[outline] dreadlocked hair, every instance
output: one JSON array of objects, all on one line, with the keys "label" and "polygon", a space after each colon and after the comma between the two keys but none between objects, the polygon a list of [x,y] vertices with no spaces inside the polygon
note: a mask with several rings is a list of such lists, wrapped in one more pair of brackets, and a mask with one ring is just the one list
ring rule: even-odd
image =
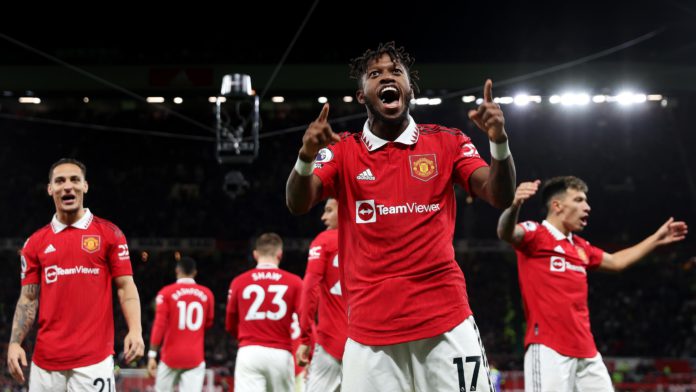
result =
[{"label": "dreadlocked hair", "polygon": [[372,61],[379,59],[383,54],[388,54],[393,62],[402,64],[407,70],[411,86],[415,93],[419,92],[419,88],[415,81],[419,79],[418,72],[410,69],[416,59],[406,52],[403,46],[396,48],[394,40],[386,43],[380,43],[376,49],[368,49],[360,56],[350,60],[350,78],[358,81],[358,85],[362,88],[362,78],[367,71],[368,64]]}]

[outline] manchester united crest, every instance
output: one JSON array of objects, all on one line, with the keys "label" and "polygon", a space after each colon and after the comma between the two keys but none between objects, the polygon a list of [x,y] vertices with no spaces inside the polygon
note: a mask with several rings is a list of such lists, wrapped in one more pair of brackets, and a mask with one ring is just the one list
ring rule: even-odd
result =
[{"label": "manchester united crest", "polygon": [[588,264],[589,261],[586,253],[583,248],[577,246],[575,247],[579,258],[583,261],[584,264]]},{"label": "manchester united crest", "polygon": [[100,249],[100,235],[82,235],[82,242],[81,246],[83,250],[89,253],[94,253]]},{"label": "manchester united crest", "polygon": [[425,154],[423,155],[410,155],[409,158],[411,174],[414,177],[422,181],[427,181],[435,177],[438,173],[436,159],[436,154]]}]

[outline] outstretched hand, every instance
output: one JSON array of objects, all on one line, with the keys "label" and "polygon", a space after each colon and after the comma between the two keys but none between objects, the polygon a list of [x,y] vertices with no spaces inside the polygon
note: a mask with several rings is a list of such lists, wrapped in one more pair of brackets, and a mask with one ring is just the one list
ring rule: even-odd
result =
[{"label": "outstretched hand", "polygon": [[670,217],[655,233],[656,240],[658,245],[664,245],[683,240],[688,232],[688,227],[686,223],[682,221],[677,221],[675,222],[673,217]]},{"label": "outstretched hand", "polygon": [[530,182],[522,182],[517,188],[512,205],[512,206],[516,207],[520,207],[523,203],[534,195],[538,190],[540,180],[535,180]]},{"label": "outstretched hand", "polygon": [[507,135],[504,128],[505,119],[502,111],[499,105],[493,102],[492,93],[492,81],[487,79],[484,86],[484,94],[483,101],[477,110],[470,110],[467,115],[476,125],[488,135],[489,140],[498,143],[504,143],[507,139]]},{"label": "outstretched hand", "polygon": [[329,104],[325,103],[317,119],[310,124],[305,133],[302,140],[303,144],[299,154],[300,158],[305,162],[309,162],[313,161],[320,149],[325,147],[332,142],[339,142],[340,138],[337,134],[333,132],[328,120]]}]

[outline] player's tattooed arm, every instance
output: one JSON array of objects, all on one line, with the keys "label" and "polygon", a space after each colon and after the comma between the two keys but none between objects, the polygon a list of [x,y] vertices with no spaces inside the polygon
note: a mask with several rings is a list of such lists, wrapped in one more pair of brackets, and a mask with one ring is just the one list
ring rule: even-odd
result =
[{"label": "player's tattooed arm", "polygon": [[37,315],[38,307],[39,284],[30,284],[22,287],[21,293],[17,303],[13,321],[10,343],[16,343],[21,344],[31,328]]}]

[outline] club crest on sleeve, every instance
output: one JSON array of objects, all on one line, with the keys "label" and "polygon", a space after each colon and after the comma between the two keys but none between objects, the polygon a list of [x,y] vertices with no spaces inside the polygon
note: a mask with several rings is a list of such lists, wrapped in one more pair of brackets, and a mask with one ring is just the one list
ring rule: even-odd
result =
[{"label": "club crest on sleeve", "polygon": [[314,246],[316,247],[311,247],[309,250],[309,254],[308,259],[310,260],[314,260],[320,258],[321,254],[322,246]]},{"label": "club crest on sleeve", "polygon": [[21,279],[24,279],[26,276],[26,272],[28,267],[26,259],[24,255],[22,255],[20,256],[21,264]]},{"label": "club crest on sleeve", "polygon": [[100,235],[82,235],[82,241],[81,246],[83,250],[89,253],[94,253],[100,249]]},{"label": "club crest on sleeve", "polygon": [[409,159],[411,175],[416,178],[422,181],[428,181],[438,175],[438,172],[436,160],[436,154],[424,154],[422,155],[410,155]]},{"label": "club crest on sleeve", "polygon": [[466,143],[461,146],[462,154],[462,156],[467,157],[478,157],[480,156],[475,146],[471,143]]},{"label": "club crest on sleeve", "polygon": [[535,222],[530,221],[526,221],[521,224],[525,231],[530,232],[535,231],[537,228],[537,223]]},{"label": "club crest on sleeve", "polygon": [[325,164],[329,162],[333,159],[334,155],[332,151],[327,148],[323,148],[319,150],[315,159],[315,168],[320,168]]}]

